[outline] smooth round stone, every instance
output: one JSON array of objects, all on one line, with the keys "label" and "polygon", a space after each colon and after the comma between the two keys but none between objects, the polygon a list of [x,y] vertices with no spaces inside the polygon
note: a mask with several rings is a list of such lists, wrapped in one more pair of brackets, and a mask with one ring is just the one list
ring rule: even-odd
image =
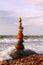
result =
[{"label": "smooth round stone", "polygon": [[20,18],[19,17],[18,22],[21,22],[23,20]]},{"label": "smooth round stone", "polygon": [[23,50],[24,49],[24,45],[21,43],[17,43],[15,46],[16,50]]},{"label": "smooth round stone", "polygon": [[22,29],[18,29],[18,31],[23,32],[23,30]]},{"label": "smooth round stone", "polygon": [[22,32],[18,32],[17,37],[17,39],[23,39],[23,33]]},{"label": "smooth round stone", "polygon": [[18,28],[22,26],[22,25],[21,21],[19,24],[18,22]]}]

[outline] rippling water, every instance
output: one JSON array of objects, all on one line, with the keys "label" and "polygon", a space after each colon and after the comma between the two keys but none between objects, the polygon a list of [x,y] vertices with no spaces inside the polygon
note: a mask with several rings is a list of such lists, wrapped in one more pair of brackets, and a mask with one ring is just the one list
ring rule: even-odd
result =
[{"label": "rippling water", "polygon": [[[6,38],[2,39],[1,37],[0,42],[0,61],[4,59],[12,59],[9,55],[13,50],[14,48],[15,50],[15,44],[16,44],[18,40],[13,38]],[[24,39],[24,43],[23,43],[25,47],[25,49],[30,49],[36,52],[37,53],[43,54],[43,38],[41,39],[42,38],[37,39],[33,39],[29,38],[30,39]]]}]

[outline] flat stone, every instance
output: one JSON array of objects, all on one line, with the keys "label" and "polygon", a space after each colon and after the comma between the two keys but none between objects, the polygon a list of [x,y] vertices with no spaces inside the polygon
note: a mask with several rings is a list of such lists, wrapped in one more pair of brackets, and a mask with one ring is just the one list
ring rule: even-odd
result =
[{"label": "flat stone", "polygon": [[17,59],[28,56],[34,54],[35,54],[37,53],[31,50],[17,50],[19,51],[15,50],[17,51],[11,53],[10,55],[13,59]]}]

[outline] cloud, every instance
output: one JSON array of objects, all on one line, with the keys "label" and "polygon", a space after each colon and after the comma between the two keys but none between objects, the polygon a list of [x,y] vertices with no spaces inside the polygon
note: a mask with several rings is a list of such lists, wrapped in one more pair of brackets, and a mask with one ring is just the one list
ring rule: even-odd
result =
[{"label": "cloud", "polygon": [[[21,16],[22,20],[24,26],[29,25],[43,25],[43,14],[41,13],[37,14],[32,15],[34,14],[31,15],[27,15],[22,17]],[[17,25],[17,21],[18,17],[17,17],[15,12],[7,11],[0,11],[0,24],[12,24]]]},{"label": "cloud", "polygon": [[14,10],[15,9],[14,6],[16,0],[0,0],[0,10]]},{"label": "cloud", "polygon": [[38,10],[43,11],[43,0],[25,0],[25,2],[27,5],[32,7],[33,6],[35,10]]},{"label": "cloud", "polygon": [[27,3],[32,4],[34,5],[43,3],[43,0],[25,0]]},{"label": "cloud", "polygon": [[7,23],[12,24],[10,23],[14,24],[12,23],[16,22],[17,19],[16,12],[8,11],[0,11],[0,23]]},{"label": "cloud", "polygon": [[14,3],[18,0],[8,0]]},{"label": "cloud", "polygon": [[15,24],[11,24],[3,23],[3,21],[0,25],[0,35],[5,35],[3,34],[8,35],[6,34],[10,35],[14,35],[17,34],[17,29],[18,29],[16,25]]},{"label": "cloud", "polygon": [[[17,31],[18,27],[17,29],[18,24],[17,23],[17,18],[18,20],[17,16],[13,15],[17,13],[5,11],[0,11],[0,34],[14,34],[12,35],[17,34]],[[27,33],[32,34],[36,34],[37,33],[38,35],[38,30],[39,30],[39,33],[41,29],[42,32],[41,28],[43,28],[42,25],[43,27],[43,14],[41,13],[37,14],[32,15],[34,14],[22,17],[20,18],[22,18],[22,22],[24,29],[24,34],[29,34]],[[34,32],[36,28],[37,31],[37,32]],[[30,31],[27,30],[28,28],[29,30]],[[39,28],[37,29],[38,26]],[[33,29],[33,33],[32,31]],[[26,32],[27,31],[29,32]],[[42,33],[40,33],[40,34],[41,34]],[[39,29],[40,28],[40,30]]]},{"label": "cloud", "polygon": [[37,15],[35,16],[27,17],[23,17],[22,20],[24,26],[29,25],[34,25],[32,26],[36,25],[34,26],[39,26],[43,25],[43,15]]},{"label": "cloud", "polygon": [[9,34],[10,35],[14,34],[13,35],[17,34],[17,29],[18,29],[16,24],[14,23],[17,21],[17,17],[16,15],[15,17],[16,13],[9,11],[0,11],[0,36],[2,33],[2,35],[6,34],[5,35]]},{"label": "cloud", "polygon": [[26,2],[30,4],[36,5],[37,4],[42,4],[43,2],[43,0],[21,0],[23,1],[17,0],[10,0],[15,3],[17,2],[20,3],[21,2],[26,4]]}]

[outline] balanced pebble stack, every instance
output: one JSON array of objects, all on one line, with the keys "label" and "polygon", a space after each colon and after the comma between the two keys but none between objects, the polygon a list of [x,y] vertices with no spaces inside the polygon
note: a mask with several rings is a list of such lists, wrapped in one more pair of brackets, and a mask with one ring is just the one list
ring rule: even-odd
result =
[{"label": "balanced pebble stack", "polygon": [[20,17],[18,20],[18,32],[17,36],[18,42],[15,47],[17,51],[18,50],[23,50],[24,49],[23,40],[23,30],[22,21],[21,23],[22,19]]}]

